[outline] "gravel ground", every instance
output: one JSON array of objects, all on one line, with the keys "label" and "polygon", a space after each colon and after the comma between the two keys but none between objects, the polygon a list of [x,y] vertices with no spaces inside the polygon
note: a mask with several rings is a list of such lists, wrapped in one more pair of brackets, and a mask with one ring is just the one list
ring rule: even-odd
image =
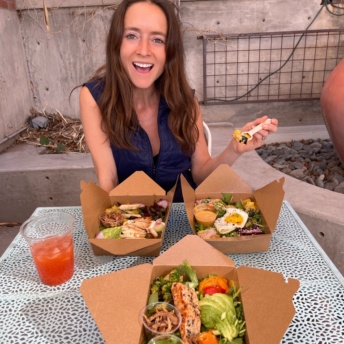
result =
[{"label": "gravel ground", "polygon": [[304,140],[264,145],[256,151],[264,161],[281,172],[298,179],[319,187],[344,194],[344,167],[337,154],[330,139],[323,140],[319,139],[315,140],[310,139]]}]

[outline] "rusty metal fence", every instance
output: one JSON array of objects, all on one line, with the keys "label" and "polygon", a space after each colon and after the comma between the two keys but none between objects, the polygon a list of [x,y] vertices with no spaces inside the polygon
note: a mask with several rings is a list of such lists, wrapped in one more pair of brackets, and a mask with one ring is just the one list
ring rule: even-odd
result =
[{"label": "rusty metal fence", "polygon": [[235,103],[239,103],[308,100],[319,99],[324,82],[333,69],[344,56],[344,30],[338,29],[331,30],[319,30],[276,32],[242,34],[232,35],[203,35],[203,50],[204,104],[209,105]]}]

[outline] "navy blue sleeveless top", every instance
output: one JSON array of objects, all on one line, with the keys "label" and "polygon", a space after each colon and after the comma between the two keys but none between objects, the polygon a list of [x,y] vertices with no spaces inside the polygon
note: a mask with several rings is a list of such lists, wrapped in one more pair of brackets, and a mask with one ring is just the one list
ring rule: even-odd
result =
[{"label": "navy blue sleeveless top", "polygon": [[[158,156],[153,157],[152,150],[149,138],[146,132],[140,127],[132,134],[131,141],[134,146],[138,148],[138,151],[119,148],[111,144],[111,147],[116,164],[119,181],[120,183],[136,171],[143,171],[166,191],[169,191],[175,184],[180,174],[183,174],[193,188],[196,186],[191,175],[191,158],[184,153],[172,133],[168,126],[168,118],[170,110],[164,98],[160,98],[158,113],[158,129],[160,140],[160,150]],[[98,102],[104,86],[98,81],[83,84],[90,90],[90,91],[96,102]],[[177,187],[175,194],[174,201],[179,203],[183,200],[179,181]]]}]

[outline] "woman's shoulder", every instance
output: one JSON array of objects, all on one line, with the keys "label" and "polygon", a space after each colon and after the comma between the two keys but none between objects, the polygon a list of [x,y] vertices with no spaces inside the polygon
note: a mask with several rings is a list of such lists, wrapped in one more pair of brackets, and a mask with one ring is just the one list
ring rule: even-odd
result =
[{"label": "woman's shoulder", "polygon": [[98,101],[103,91],[104,87],[104,81],[101,79],[95,79],[97,80],[92,80],[84,83],[83,86],[87,87],[95,100],[96,101]]}]

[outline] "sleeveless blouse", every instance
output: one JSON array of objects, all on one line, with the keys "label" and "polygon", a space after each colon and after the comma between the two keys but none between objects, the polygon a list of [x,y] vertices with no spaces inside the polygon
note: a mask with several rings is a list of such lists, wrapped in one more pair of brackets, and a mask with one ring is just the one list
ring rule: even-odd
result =
[{"label": "sleeveless blouse", "polygon": [[[170,110],[164,98],[162,96],[159,101],[158,118],[158,129],[160,141],[160,150],[158,155],[153,158],[152,150],[149,138],[143,128],[139,127],[131,136],[131,143],[139,149],[136,151],[120,148],[112,144],[111,147],[116,164],[119,182],[124,180],[136,171],[143,171],[166,191],[169,191],[175,184],[180,174],[183,174],[193,188],[196,186],[192,178],[191,171],[191,158],[184,153],[169,128],[168,123],[168,118]],[[98,103],[100,97],[103,89],[103,84],[98,81],[92,81],[84,84],[89,90],[96,102]],[[181,202],[183,199],[179,180],[177,186],[175,193],[174,202]]]}]

